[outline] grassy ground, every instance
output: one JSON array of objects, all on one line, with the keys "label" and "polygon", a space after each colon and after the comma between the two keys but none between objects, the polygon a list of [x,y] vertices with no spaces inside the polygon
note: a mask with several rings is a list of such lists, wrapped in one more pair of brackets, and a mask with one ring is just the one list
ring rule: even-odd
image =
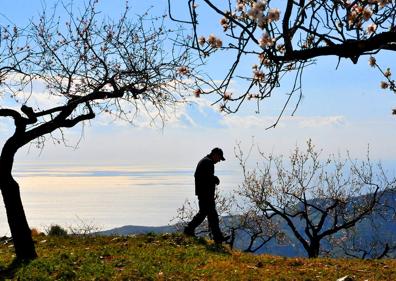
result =
[{"label": "grassy ground", "polygon": [[225,247],[218,247],[206,241],[189,238],[177,234],[167,235],[148,235],[132,237],[57,237],[41,236],[35,237],[37,250],[39,258],[28,264],[24,264],[12,270],[8,269],[14,258],[12,244],[1,242],[0,249],[0,280],[69,280],[327,280],[333,280],[348,275],[354,280],[396,280],[396,260],[369,260],[365,261],[350,259],[319,259],[287,258],[265,255],[255,255],[232,251]]}]

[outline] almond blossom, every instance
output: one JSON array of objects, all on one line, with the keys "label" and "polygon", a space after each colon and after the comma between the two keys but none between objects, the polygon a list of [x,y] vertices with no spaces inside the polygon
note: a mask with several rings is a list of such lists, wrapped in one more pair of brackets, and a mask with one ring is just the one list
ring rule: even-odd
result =
[{"label": "almond blossom", "polygon": [[217,37],[214,45],[215,48],[221,48],[223,43],[222,44],[222,40],[218,38]]},{"label": "almond blossom", "polygon": [[362,13],[362,14],[363,17],[366,21],[370,19],[373,13],[373,11],[369,8],[365,8]]},{"label": "almond blossom", "polygon": [[220,23],[222,26],[224,30],[224,31],[228,31],[227,30],[229,27],[228,19],[225,17],[223,17],[220,21]]},{"label": "almond blossom", "polygon": [[391,72],[390,68],[387,68],[385,72],[384,71],[384,76],[388,78],[391,76]]},{"label": "almond blossom", "polygon": [[383,81],[381,81],[380,86],[382,89],[386,89],[390,86],[389,85],[387,82]]},{"label": "almond blossom", "polygon": [[268,22],[269,22],[268,17],[265,17],[264,16],[260,17],[257,21],[257,24],[259,28],[263,29],[267,26]]},{"label": "almond blossom", "polygon": [[252,73],[254,73],[254,80],[259,81],[257,82],[261,82],[264,81],[265,77],[265,76],[264,72],[259,70],[256,70]]},{"label": "almond blossom", "polygon": [[368,62],[370,66],[374,67],[376,64],[376,59],[372,56],[370,56],[369,61],[370,62]]},{"label": "almond blossom", "polygon": [[268,21],[270,22],[274,21],[278,21],[280,17],[280,10],[277,8],[273,8],[269,10],[268,15]]},{"label": "almond blossom", "polygon": [[232,95],[233,94],[229,92],[225,92],[223,96],[223,100],[226,100],[224,101],[229,100],[230,100]]},{"label": "almond blossom", "polygon": [[259,61],[265,66],[268,67],[271,63],[271,61],[266,57],[265,53],[261,53],[257,56],[259,57]]},{"label": "almond blossom", "polygon": [[178,71],[179,74],[184,75],[188,75],[190,71],[189,71],[188,67],[184,66],[180,66],[182,67],[179,67],[177,71]]},{"label": "almond blossom", "polygon": [[204,36],[200,36],[198,40],[199,45],[202,46],[206,43],[206,40]]},{"label": "almond blossom", "polygon": [[216,44],[216,36],[214,34],[210,34],[207,40],[207,41],[211,46],[215,46]]},{"label": "almond blossom", "polygon": [[248,11],[247,15],[248,13],[248,15],[251,19],[256,20],[260,17],[262,16],[262,11],[259,10],[254,8],[252,8]]},{"label": "almond blossom", "polygon": [[195,97],[199,98],[202,93],[202,90],[198,88],[199,89],[195,89],[193,93]]},{"label": "almond blossom", "polygon": [[266,32],[265,31],[259,41],[259,43],[260,47],[264,48],[268,47],[273,46],[273,45],[275,41],[275,39],[270,37],[268,33]]},{"label": "almond blossom", "polygon": [[243,11],[245,9],[245,5],[242,3],[238,3],[237,6],[237,11]]},{"label": "almond blossom", "polygon": [[256,2],[253,5],[253,9],[255,9],[261,12],[263,12],[267,3],[266,1],[260,0]]},{"label": "almond blossom", "polygon": [[367,27],[366,32],[369,34],[371,34],[375,32],[377,28],[377,25],[374,23],[371,24]]}]

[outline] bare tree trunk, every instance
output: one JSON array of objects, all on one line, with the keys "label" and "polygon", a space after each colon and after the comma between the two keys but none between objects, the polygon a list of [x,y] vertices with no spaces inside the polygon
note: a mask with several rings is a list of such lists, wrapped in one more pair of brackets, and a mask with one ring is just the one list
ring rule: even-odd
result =
[{"label": "bare tree trunk", "polygon": [[236,237],[236,230],[235,228],[231,228],[231,236],[229,244],[231,249],[235,248],[234,247],[234,245]]},{"label": "bare tree trunk", "polygon": [[11,172],[15,153],[4,153],[4,148],[0,162],[0,187],[6,211],[8,223],[10,228],[17,259],[20,260],[31,260],[37,257],[34,244],[31,233],[25,214],[20,194],[19,186],[12,176]]},{"label": "bare tree trunk", "polygon": [[311,258],[317,258],[319,256],[320,246],[320,241],[313,240],[310,245],[308,249],[307,248],[308,257]]}]

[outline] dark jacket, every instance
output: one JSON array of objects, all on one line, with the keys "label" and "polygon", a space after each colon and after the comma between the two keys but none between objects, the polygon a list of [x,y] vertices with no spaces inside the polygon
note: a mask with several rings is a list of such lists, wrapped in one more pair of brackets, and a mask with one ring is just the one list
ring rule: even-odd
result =
[{"label": "dark jacket", "polygon": [[194,175],[195,179],[195,194],[198,196],[214,196],[216,184],[219,184],[219,180],[217,176],[214,175],[214,163],[208,154],[207,156],[200,160],[198,164]]}]

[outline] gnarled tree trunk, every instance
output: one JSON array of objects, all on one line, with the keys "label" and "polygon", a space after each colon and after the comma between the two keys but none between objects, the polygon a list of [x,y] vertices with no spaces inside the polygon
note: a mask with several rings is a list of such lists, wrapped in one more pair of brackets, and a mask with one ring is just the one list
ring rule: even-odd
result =
[{"label": "gnarled tree trunk", "polygon": [[319,256],[320,250],[320,241],[318,240],[311,240],[311,243],[308,249],[307,248],[308,257],[311,258],[317,258]]},{"label": "gnarled tree trunk", "polygon": [[37,257],[33,240],[31,235],[31,231],[28,224],[23,207],[18,183],[14,179],[11,172],[12,170],[14,156],[17,150],[12,149],[13,146],[9,140],[3,148],[0,159],[0,187],[4,202],[8,221],[15,249],[17,260],[31,260]]}]

